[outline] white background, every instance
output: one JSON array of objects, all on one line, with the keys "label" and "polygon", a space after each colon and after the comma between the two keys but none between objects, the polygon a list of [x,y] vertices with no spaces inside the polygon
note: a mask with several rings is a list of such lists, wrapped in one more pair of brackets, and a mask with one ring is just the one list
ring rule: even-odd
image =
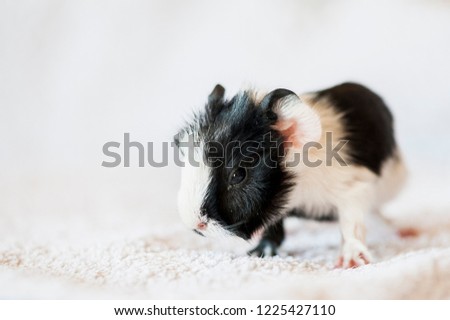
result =
[{"label": "white background", "polygon": [[349,80],[363,83],[384,97],[396,117],[397,137],[411,171],[409,187],[396,203],[401,214],[420,213],[447,215],[450,208],[450,150],[449,133],[450,105],[450,1],[339,1],[298,1],[1,1],[0,6],[0,204],[1,242],[39,239],[53,243],[69,241],[73,244],[126,234],[145,234],[150,228],[168,221],[178,223],[175,202],[179,169],[173,166],[164,169],[136,168],[101,168],[103,144],[108,141],[123,142],[123,132],[129,132],[134,141],[159,143],[170,140],[193,110],[202,107],[209,92],[217,82],[223,84],[231,96],[243,85],[269,90],[282,86],[300,92],[319,89]]}]

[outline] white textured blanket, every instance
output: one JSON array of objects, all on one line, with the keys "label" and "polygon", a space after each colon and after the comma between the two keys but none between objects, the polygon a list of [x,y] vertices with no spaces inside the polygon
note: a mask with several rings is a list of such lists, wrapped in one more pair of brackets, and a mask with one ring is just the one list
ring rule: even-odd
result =
[{"label": "white textured blanket", "polygon": [[[103,190],[94,192],[95,178],[90,180],[91,186],[83,185],[83,179],[73,176],[64,181],[56,179],[51,182],[28,184],[31,190],[21,190],[29,195],[32,188],[36,198],[32,200],[23,198],[16,188],[23,186],[23,180],[2,185],[2,192],[10,200],[2,203],[3,213],[0,229],[3,239],[0,247],[0,298],[7,298],[358,298],[450,298],[450,229],[447,212],[431,211],[418,211],[399,221],[405,225],[426,229],[416,237],[400,238],[393,229],[374,219],[368,221],[368,243],[377,261],[371,265],[352,270],[340,270],[333,267],[339,248],[339,232],[337,224],[292,220],[287,223],[287,238],[278,257],[261,259],[246,256],[245,252],[253,245],[233,239],[205,239],[184,228],[179,221],[173,201],[157,201],[158,197],[176,187],[176,169],[171,175],[169,170],[154,171],[146,177],[150,180],[167,181],[162,186],[144,189],[146,183],[126,185],[125,179],[114,185],[117,174],[104,175]],[[149,199],[149,203],[134,206],[134,211],[124,210],[117,203],[127,206],[138,199]],[[116,206],[104,211],[97,211],[99,201],[104,207],[113,198],[122,195],[122,201],[114,200]],[[52,212],[46,211],[49,199],[53,199]],[[73,194],[76,199],[60,198],[66,193]],[[20,210],[13,210],[21,200]],[[148,213],[145,207],[152,207]]]}]

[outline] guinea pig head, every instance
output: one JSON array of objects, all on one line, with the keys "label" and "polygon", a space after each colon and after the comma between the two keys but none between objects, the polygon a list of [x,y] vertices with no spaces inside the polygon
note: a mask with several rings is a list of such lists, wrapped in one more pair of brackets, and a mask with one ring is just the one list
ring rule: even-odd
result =
[{"label": "guinea pig head", "polygon": [[320,122],[314,111],[302,102],[296,94],[286,89],[277,89],[257,100],[255,92],[247,91],[241,92],[228,101],[224,96],[225,90],[218,84],[209,96],[205,108],[199,113],[176,135],[175,140],[183,161],[181,184],[178,196],[178,208],[183,221],[195,232],[205,236],[226,235],[234,235],[248,240],[258,230],[267,226],[279,219],[284,212],[289,193],[293,186],[294,173],[283,164],[288,152],[299,149],[306,142],[319,140],[321,132]]}]

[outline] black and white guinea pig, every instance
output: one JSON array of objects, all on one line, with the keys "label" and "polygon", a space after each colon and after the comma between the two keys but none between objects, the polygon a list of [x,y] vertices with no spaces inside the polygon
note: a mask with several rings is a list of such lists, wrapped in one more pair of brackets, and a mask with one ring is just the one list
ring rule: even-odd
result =
[{"label": "black and white guinea pig", "polygon": [[370,212],[377,212],[381,205],[397,194],[403,183],[406,173],[394,136],[393,117],[381,98],[366,87],[353,83],[346,83],[314,93],[298,95],[288,89],[278,89],[264,95],[252,90],[240,92],[231,99],[224,98],[225,89],[218,84],[210,94],[204,110],[198,114],[175,136],[184,164],[178,198],[179,211],[184,222],[195,232],[205,236],[232,235],[247,239],[263,230],[260,244],[248,253],[260,256],[273,256],[284,239],[283,219],[288,216],[296,216],[321,220],[335,219],[339,221],[342,238],[341,252],[338,261],[338,266],[351,267],[369,263],[372,258],[365,244],[364,215]]}]

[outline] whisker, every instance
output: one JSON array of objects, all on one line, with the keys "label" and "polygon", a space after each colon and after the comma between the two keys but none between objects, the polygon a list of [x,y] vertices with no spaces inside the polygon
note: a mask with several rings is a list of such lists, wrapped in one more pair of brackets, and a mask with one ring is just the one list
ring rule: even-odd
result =
[{"label": "whisker", "polygon": [[245,223],[246,223],[245,219],[244,221],[242,221],[229,225],[224,227],[224,229],[228,230],[232,230],[232,229]]}]

